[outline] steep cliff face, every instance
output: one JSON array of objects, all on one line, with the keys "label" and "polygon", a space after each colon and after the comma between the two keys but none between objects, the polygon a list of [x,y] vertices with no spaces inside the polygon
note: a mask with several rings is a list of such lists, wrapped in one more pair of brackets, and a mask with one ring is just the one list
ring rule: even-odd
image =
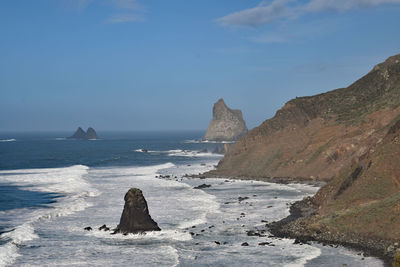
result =
[{"label": "steep cliff face", "polygon": [[390,261],[400,249],[400,144],[400,119],[394,125],[389,128],[386,135],[359,157],[355,157],[349,166],[344,169],[326,185],[320,189],[314,197],[299,202],[294,205],[300,207],[303,211],[312,210],[313,212],[295,220],[286,222],[282,221],[272,226],[273,231],[278,235],[309,240],[309,239],[342,244],[361,248],[382,257]]},{"label": "steep cliff face", "polygon": [[388,240],[400,241],[400,205],[400,119],[391,127],[384,138],[380,140],[362,155],[354,159],[351,165],[343,171],[325,186],[314,196],[313,201],[319,208],[318,215],[312,219],[315,228],[327,227],[337,232],[357,234],[370,238],[382,238]]},{"label": "steep cliff face", "polygon": [[234,141],[238,139],[247,133],[247,128],[241,112],[240,110],[233,110],[227,107],[223,99],[219,99],[214,105],[213,110],[213,117],[209,125],[204,139],[211,141]]},{"label": "steep cliff face", "polygon": [[335,176],[342,169],[350,166],[352,159],[357,158],[383,138],[400,113],[400,55],[396,55],[376,66],[366,75],[348,87],[309,97],[300,97],[287,102],[283,108],[278,111],[274,117],[265,121],[258,127],[249,132],[234,145],[220,162],[216,171],[210,174],[215,175],[253,177],[289,177],[297,179],[306,179],[327,180]]}]

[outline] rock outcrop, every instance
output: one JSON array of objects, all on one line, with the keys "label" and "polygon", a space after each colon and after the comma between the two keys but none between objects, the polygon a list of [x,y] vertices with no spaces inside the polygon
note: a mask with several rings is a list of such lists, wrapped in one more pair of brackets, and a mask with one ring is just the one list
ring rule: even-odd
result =
[{"label": "rock outcrop", "polygon": [[212,171],[207,175],[270,178],[279,176],[283,180],[322,180],[328,183],[313,197],[297,203],[291,209],[292,215],[271,228],[274,234],[304,240],[318,240],[325,243],[334,243],[359,248],[390,261],[395,257],[396,250],[400,248],[400,73],[400,55],[395,55],[376,66],[366,75],[348,87],[309,97],[302,97],[291,100],[270,119],[251,131],[230,148],[218,165],[217,171]]},{"label": "rock outcrop", "polygon": [[86,132],[80,127],[78,127],[78,128],[74,134],[72,136],[68,137],[68,139],[72,139],[87,140],[91,140],[98,139],[98,137],[96,131],[92,128],[90,126]]},{"label": "rock outcrop", "polygon": [[72,136],[71,136],[67,138],[74,139],[86,139],[86,132],[80,127],[78,127],[78,128]]},{"label": "rock outcrop", "polygon": [[136,188],[131,188],[125,195],[124,199],[125,203],[123,211],[121,217],[120,222],[115,232],[119,232],[124,234],[131,233],[141,233],[147,231],[161,231],[156,222],[151,218],[146,201],[141,190]]},{"label": "rock outcrop", "polygon": [[86,138],[90,140],[93,139],[98,139],[98,137],[96,131],[91,127],[89,127],[86,132]]},{"label": "rock outcrop", "polygon": [[344,168],[349,167],[353,159],[358,157],[384,137],[389,127],[400,113],[400,55],[395,55],[375,67],[366,75],[348,87],[309,97],[299,97],[286,103],[284,107],[277,111],[274,117],[265,121],[259,126],[250,131],[230,148],[218,165],[217,170],[210,173],[210,175],[226,176],[255,177],[289,177],[293,179],[329,180]]},{"label": "rock outcrop", "polygon": [[204,139],[210,141],[235,141],[247,133],[247,128],[241,112],[240,110],[233,110],[227,107],[223,99],[221,98],[214,104],[213,111],[213,117],[209,125],[206,133]]}]

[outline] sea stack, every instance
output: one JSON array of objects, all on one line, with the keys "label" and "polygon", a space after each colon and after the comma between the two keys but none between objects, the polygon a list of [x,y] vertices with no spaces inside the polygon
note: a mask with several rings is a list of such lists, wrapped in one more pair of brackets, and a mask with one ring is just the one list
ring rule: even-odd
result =
[{"label": "sea stack", "polygon": [[213,117],[209,125],[204,139],[210,141],[235,141],[247,133],[248,130],[244,121],[241,110],[233,110],[227,107],[223,99],[221,98],[214,104],[213,111]]},{"label": "sea stack", "polygon": [[90,140],[93,139],[98,139],[98,137],[96,131],[91,127],[89,127],[86,132],[86,139]]},{"label": "sea stack", "polygon": [[125,202],[124,208],[121,217],[120,222],[115,232],[119,232],[124,234],[131,233],[141,233],[147,231],[161,231],[156,222],[151,218],[146,201],[141,190],[136,188],[132,188],[126,193],[124,198]]},{"label": "sea stack", "polygon": [[68,139],[72,139],[87,140],[93,140],[98,139],[98,137],[95,130],[92,128],[90,126],[86,132],[80,127],[78,127],[78,128],[74,134],[72,136],[68,137]]}]

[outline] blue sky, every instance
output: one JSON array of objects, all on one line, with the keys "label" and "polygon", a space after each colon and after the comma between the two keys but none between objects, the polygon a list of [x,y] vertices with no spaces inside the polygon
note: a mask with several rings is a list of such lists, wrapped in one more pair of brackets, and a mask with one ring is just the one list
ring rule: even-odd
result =
[{"label": "blue sky", "polygon": [[211,117],[213,103],[222,97],[230,107],[241,109],[250,129],[273,115],[287,101],[297,96],[311,95],[348,85],[371,70],[373,66],[392,55],[400,53],[400,0],[217,0],[182,0],[178,1],[156,0],[2,0],[0,6],[0,131],[73,130],[78,126],[87,127],[91,126],[99,130],[181,130],[206,129]]}]

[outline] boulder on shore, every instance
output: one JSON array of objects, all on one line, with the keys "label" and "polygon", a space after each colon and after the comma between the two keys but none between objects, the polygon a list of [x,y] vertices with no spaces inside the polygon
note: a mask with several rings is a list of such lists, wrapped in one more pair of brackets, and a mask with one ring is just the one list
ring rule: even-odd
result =
[{"label": "boulder on shore", "polygon": [[115,231],[115,234],[119,232],[124,234],[131,233],[141,233],[147,231],[161,231],[156,222],[151,218],[146,201],[141,190],[136,188],[131,188],[125,195],[124,199],[125,203],[123,211],[121,217],[120,222]]}]

